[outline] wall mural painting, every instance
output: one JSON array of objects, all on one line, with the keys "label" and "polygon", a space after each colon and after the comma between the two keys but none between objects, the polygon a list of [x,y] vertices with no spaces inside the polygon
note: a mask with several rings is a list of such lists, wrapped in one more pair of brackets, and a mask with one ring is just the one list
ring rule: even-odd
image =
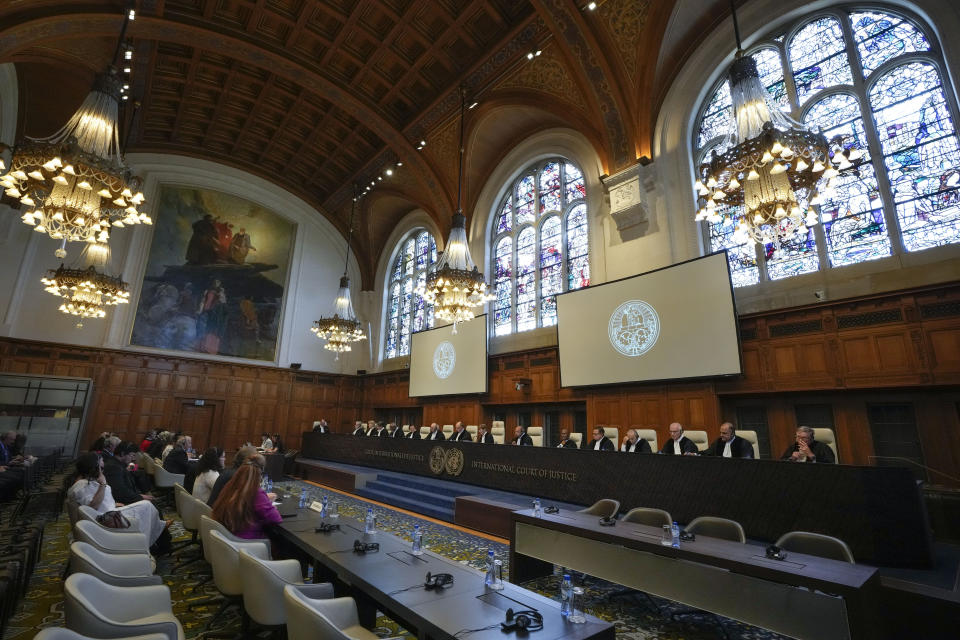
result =
[{"label": "wall mural painting", "polygon": [[132,345],[271,361],[275,359],[284,291],[287,279],[295,225],[262,206],[234,196],[210,190],[163,185],[160,191],[153,239],[131,339]]}]

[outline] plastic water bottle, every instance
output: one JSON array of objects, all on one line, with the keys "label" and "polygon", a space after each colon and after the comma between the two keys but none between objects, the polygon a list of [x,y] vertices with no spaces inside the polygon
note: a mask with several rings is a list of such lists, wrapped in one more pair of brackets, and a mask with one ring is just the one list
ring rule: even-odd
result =
[{"label": "plastic water bottle", "polygon": [[267,488],[267,492],[272,492],[273,488],[273,483],[269,475],[265,475],[265,479]]},{"label": "plastic water bottle", "polygon": [[541,503],[539,498],[535,498],[533,502],[533,517],[537,518],[541,518],[542,514]]},{"label": "plastic water bottle", "polygon": [[422,555],[422,533],[418,524],[415,524],[412,536],[412,554],[417,556]]},{"label": "plastic water bottle", "polygon": [[304,583],[312,583],[314,574],[314,567],[312,563],[307,566],[307,576]]},{"label": "plastic water bottle", "polygon": [[485,584],[490,587],[494,582],[495,578],[494,574],[495,568],[495,554],[493,549],[489,549],[487,554],[486,569]]},{"label": "plastic water bottle", "polygon": [[671,528],[672,536],[672,547],[679,548],[680,544],[679,528],[678,523],[674,521]]},{"label": "plastic water bottle", "polygon": [[573,585],[569,574],[564,574],[560,586],[561,608],[561,615],[565,617],[569,615],[571,607],[571,597]]},{"label": "plastic water bottle", "polygon": [[328,499],[328,495],[322,495],[322,505],[320,514],[321,518],[325,518],[327,515]]},{"label": "plastic water bottle", "polygon": [[300,495],[298,506],[299,508],[303,508],[307,506],[307,489],[302,487]]},{"label": "plastic water bottle", "polygon": [[376,530],[375,525],[375,517],[372,508],[368,508],[365,523],[365,533],[369,534],[373,534]]}]

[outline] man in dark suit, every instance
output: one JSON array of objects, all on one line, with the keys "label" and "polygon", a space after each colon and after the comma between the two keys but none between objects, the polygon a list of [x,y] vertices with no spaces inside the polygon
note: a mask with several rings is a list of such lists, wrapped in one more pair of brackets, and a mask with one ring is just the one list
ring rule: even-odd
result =
[{"label": "man in dark suit", "polygon": [[330,433],[327,421],[324,419],[314,422],[312,430],[316,433],[321,433],[325,434]]},{"label": "man in dark suit", "polygon": [[106,440],[101,454],[103,461],[103,475],[111,489],[115,502],[123,504],[130,504],[144,500],[152,500],[152,496],[140,492],[132,475],[127,469],[128,465],[132,462],[137,450],[136,446],[131,443],[121,443],[117,437],[111,437]]},{"label": "man in dark suit", "polygon": [[484,444],[496,444],[495,440],[491,433],[489,433],[486,424],[480,424],[478,431],[477,443]]},{"label": "man in dark suit", "polygon": [[510,443],[514,445],[533,446],[533,440],[525,431],[524,427],[517,425],[515,428],[515,437]]},{"label": "man in dark suit", "polygon": [[571,448],[575,449],[578,448],[576,443],[571,439],[569,437],[569,430],[563,427],[560,432],[560,441],[556,448]]},{"label": "man in dark suit", "polygon": [[446,439],[438,424],[434,422],[430,426],[430,433],[426,437],[427,440],[437,440],[441,441]]},{"label": "man in dark suit", "polygon": [[681,424],[676,422],[669,425],[669,431],[670,437],[658,453],[670,455],[697,455],[699,451],[695,443],[691,440],[683,435],[683,428]]},{"label": "man in dark suit", "polygon": [[389,423],[381,436],[387,437],[398,438],[403,438],[403,433],[401,428],[395,423]]},{"label": "man in dark suit", "polygon": [[707,449],[700,455],[711,456],[715,456],[729,458],[753,458],[753,448],[751,444],[742,438],[736,436],[736,431],[734,425],[729,422],[725,422],[720,427],[720,437]]},{"label": "man in dark suit", "polygon": [[827,444],[814,440],[814,432],[812,428],[805,426],[799,426],[796,431],[796,443],[789,446],[780,459],[795,462],[818,463],[836,463],[836,458],[831,448]]},{"label": "man in dark suit", "polygon": [[234,463],[232,468],[223,470],[217,479],[211,491],[207,504],[213,506],[222,489],[233,476],[237,469],[241,466],[251,457],[258,454],[256,447],[250,446],[246,446],[240,448],[235,455]]},{"label": "man in dark suit", "polygon": [[454,432],[450,439],[451,441],[466,442],[474,442],[470,434],[466,429],[462,421],[457,421],[454,426]]},{"label": "man in dark suit", "polygon": [[613,451],[616,449],[615,445],[605,434],[604,428],[601,426],[596,426],[593,430],[593,438],[590,442],[585,444],[584,449],[599,451]]},{"label": "man in dark suit", "polygon": [[367,432],[366,429],[361,421],[355,421],[355,428],[351,435],[358,436],[365,436]]},{"label": "man in dark suit", "polygon": [[642,453],[652,453],[649,443],[645,440],[640,438],[638,432],[634,429],[629,429],[625,437],[620,450],[623,452]]},{"label": "man in dark suit", "polygon": [[408,432],[404,437],[408,439],[421,439],[419,431],[419,426],[412,424],[408,426]]}]

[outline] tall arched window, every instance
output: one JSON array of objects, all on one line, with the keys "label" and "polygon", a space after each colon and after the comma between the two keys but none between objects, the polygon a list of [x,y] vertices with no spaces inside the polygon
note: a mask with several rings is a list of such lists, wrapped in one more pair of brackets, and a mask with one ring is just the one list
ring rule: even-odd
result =
[{"label": "tall arched window", "polygon": [[590,285],[586,192],[582,171],[565,159],[555,158],[530,166],[508,185],[498,207],[492,233],[494,288],[496,298],[494,304],[494,335],[504,335],[557,324],[556,294]]},{"label": "tall arched window", "polygon": [[423,298],[415,293],[419,285],[424,283],[429,267],[437,261],[437,248],[433,237],[428,231],[416,231],[400,243],[400,250],[390,270],[388,286],[388,301],[386,309],[385,358],[389,358],[410,355],[410,336],[414,332],[433,327],[434,318],[432,305],[426,305]]},{"label": "tall arched window", "polygon": [[[777,106],[797,120],[819,127],[828,139],[841,133],[862,151],[866,162],[859,168],[859,175],[847,174],[837,181],[835,193],[819,206],[820,222],[804,237],[781,246],[745,244],[737,245],[733,239],[738,209],[730,206],[721,211],[722,221],[708,225],[710,250],[728,249],[734,286],[744,286],[886,257],[896,253],[918,251],[960,241],[960,147],[953,123],[956,112],[953,92],[943,85],[943,61],[934,40],[917,21],[892,12],[840,7],[813,15],[767,38],[748,51],[756,60],[761,79]],[[729,131],[732,112],[729,86],[725,77],[701,108],[693,138],[694,160],[698,164],[728,143],[722,135]]]}]

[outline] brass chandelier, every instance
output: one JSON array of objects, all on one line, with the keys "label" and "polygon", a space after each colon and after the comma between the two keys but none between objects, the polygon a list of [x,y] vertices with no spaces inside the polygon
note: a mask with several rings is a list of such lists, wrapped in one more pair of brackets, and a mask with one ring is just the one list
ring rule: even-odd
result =
[{"label": "brass chandelier", "polygon": [[[97,77],[90,93],[64,127],[48,138],[24,138],[13,147],[9,170],[0,177],[0,183],[6,195],[19,201],[26,208],[20,220],[61,243],[56,255],[61,258],[66,256],[66,242],[106,243],[110,236],[109,228],[152,223],[150,217],[137,209],[144,201],[141,179],[132,175],[123,158],[119,147],[118,120],[119,103],[126,86],[116,68],[128,23],[135,18],[132,9],[125,19],[114,59],[108,70]],[[7,169],[0,159],[0,171]],[[11,149],[1,143],[0,150]]]},{"label": "brass chandelier", "polygon": [[[833,195],[835,178],[842,172],[854,168],[861,155],[857,148],[844,148],[842,135],[828,140],[818,129],[807,127],[784,114],[771,102],[760,79],[755,59],[743,53],[735,10],[731,1],[737,45],[736,57],[729,70],[729,84],[734,112],[734,129],[729,138],[730,148],[720,153],[714,150],[709,160],[700,165],[695,185],[699,198],[699,209],[695,217],[697,221],[720,222],[725,214],[738,216],[734,237],[737,243],[754,242],[779,247],[782,243],[806,236],[810,227],[818,223],[819,217],[814,207]],[[731,213],[730,207],[742,206],[739,214]]]},{"label": "brass chandelier", "polygon": [[65,300],[58,309],[63,313],[79,317],[76,328],[82,328],[84,319],[106,317],[106,307],[129,303],[128,285],[121,278],[108,275],[97,268],[105,269],[109,259],[109,247],[104,244],[90,244],[85,252],[89,264],[85,267],[67,267],[62,264],[57,270],[49,270],[47,276],[41,279],[46,291]]},{"label": "brass chandelier", "polygon": [[334,303],[333,315],[329,317],[322,317],[314,322],[311,331],[320,339],[327,341],[323,348],[337,353],[335,360],[339,360],[339,353],[352,351],[352,343],[366,339],[360,321],[356,318],[352,305],[347,270],[350,253],[355,212],[358,198],[356,185],[352,203],[344,272],[340,280],[338,293]]},{"label": "brass chandelier", "polygon": [[475,317],[474,310],[495,297],[486,292],[487,286],[483,274],[479,271],[470,254],[465,226],[466,220],[461,208],[463,171],[464,141],[464,116],[466,105],[466,92],[461,88],[460,131],[457,203],[457,211],[452,217],[452,228],[441,258],[428,272],[424,284],[416,290],[428,303],[433,305],[435,317],[453,324],[453,333],[457,332],[458,323],[469,321]]}]

